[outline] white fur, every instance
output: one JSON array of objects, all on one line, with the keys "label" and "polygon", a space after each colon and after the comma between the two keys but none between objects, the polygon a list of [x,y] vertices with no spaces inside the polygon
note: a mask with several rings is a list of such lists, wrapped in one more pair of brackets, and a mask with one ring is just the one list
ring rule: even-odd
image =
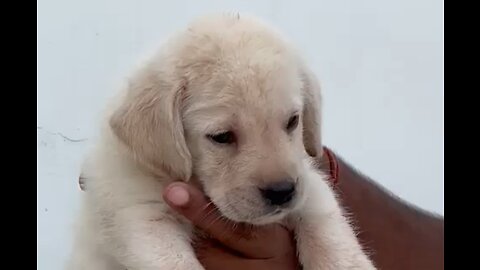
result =
[{"label": "white fur", "polygon": [[[257,20],[245,17],[220,15],[201,18],[193,22],[188,29],[171,38],[132,78],[125,92],[109,111],[98,142],[83,167],[86,188],[73,253],[68,266],[69,270],[114,270],[203,269],[197,260],[190,244],[192,227],[168,208],[161,198],[163,187],[175,180],[189,181],[192,175],[223,214],[232,220],[260,224],[276,222],[287,224],[295,231],[300,261],[306,270],[321,269],[375,269],[363,251],[324,176],[311,166],[311,158],[321,156],[319,85],[314,77],[287,42],[277,33]],[[258,189],[278,179],[295,179],[297,194],[289,207],[273,214],[271,208],[263,202]],[[236,133],[236,143],[227,146],[214,144],[206,136],[231,129]],[[298,128],[291,132],[285,132],[285,123],[296,112],[301,118]]]}]

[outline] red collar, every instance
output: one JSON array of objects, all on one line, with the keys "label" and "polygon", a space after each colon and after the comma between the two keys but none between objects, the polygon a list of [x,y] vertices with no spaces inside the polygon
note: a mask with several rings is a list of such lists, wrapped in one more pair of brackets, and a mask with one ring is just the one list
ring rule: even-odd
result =
[{"label": "red collar", "polygon": [[332,151],[328,148],[325,145],[323,148],[324,155],[327,157],[329,164],[329,174],[331,183],[335,186],[338,184],[339,178],[339,170],[338,161],[336,157]]}]

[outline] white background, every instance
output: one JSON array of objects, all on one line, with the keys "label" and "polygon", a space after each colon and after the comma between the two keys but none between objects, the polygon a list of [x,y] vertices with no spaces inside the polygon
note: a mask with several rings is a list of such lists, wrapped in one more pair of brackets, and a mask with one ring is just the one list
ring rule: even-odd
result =
[{"label": "white background", "polygon": [[116,90],[137,60],[169,34],[184,26],[195,16],[214,11],[241,11],[260,16],[284,32],[303,53],[322,83],[324,95],[324,141],[353,165],[401,197],[425,209],[443,214],[443,136],[444,95],[443,80],[443,1],[423,0],[398,0],[246,1],[191,1],[65,0],[43,0],[38,2],[38,118],[37,123],[38,149],[38,270],[61,270],[71,246],[71,226],[78,206],[79,190],[77,184],[79,166],[89,141],[71,141],[91,138],[95,133],[99,113],[106,101]]}]

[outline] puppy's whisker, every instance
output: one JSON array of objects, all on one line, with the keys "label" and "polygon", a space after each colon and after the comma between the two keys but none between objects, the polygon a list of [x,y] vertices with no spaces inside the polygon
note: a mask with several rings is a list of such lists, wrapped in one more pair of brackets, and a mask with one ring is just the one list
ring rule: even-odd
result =
[{"label": "puppy's whisker", "polygon": [[203,207],[203,210],[207,209],[207,208],[213,204],[213,202],[211,201]]},{"label": "puppy's whisker", "polygon": [[213,202],[209,202],[208,204],[201,209],[200,209],[194,214],[194,218],[195,220],[200,219],[200,221],[210,214],[215,210],[217,210],[214,208],[210,209],[206,214],[202,214],[209,206],[213,204]]},{"label": "puppy's whisker", "polygon": [[[208,212],[201,216],[199,221],[203,221],[207,219],[218,210],[215,208],[213,208],[208,211]],[[200,214],[202,211],[199,212],[199,213]]]},{"label": "puppy's whisker", "polygon": [[207,230],[211,228],[216,222],[220,221],[223,217],[224,216],[218,216],[210,222],[205,228],[205,230]]},{"label": "puppy's whisker", "polygon": [[[232,235],[233,230],[231,231],[230,231],[227,229],[228,230],[224,230],[220,235],[221,240],[222,239],[227,235]],[[232,222],[232,221],[224,217],[221,217],[222,222],[223,221],[227,224],[227,228],[233,223],[234,224],[236,224]]]}]

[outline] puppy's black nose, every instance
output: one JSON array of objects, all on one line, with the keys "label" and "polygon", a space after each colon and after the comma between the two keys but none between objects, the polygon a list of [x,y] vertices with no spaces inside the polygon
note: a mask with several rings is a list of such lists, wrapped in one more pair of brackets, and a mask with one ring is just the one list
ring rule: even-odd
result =
[{"label": "puppy's black nose", "polygon": [[260,188],[261,193],[264,199],[268,201],[272,205],[279,206],[283,205],[287,203],[292,199],[295,194],[295,185],[292,180],[285,180],[271,184],[264,188]]}]

